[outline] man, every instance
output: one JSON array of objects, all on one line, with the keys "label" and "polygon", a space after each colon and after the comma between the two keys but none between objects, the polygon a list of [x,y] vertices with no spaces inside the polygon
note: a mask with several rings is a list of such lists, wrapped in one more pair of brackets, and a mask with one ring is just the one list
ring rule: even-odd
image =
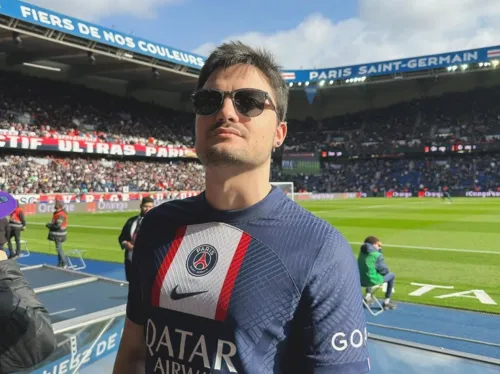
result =
[{"label": "man", "polygon": [[446,202],[447,199],[450,203],[453,203],[453,201],[449,192],[449,188],[445,185],[441,188],[440,186],[440,189],[442,189],[442,201],[445,202]]},{"label": "man", "polygon": [[4,217],[0,218],[0,251],[3,251],[5,245],[8,241],[9,236],[10,238],[10,227],[8,219]]},{"label": "man", "polygon": [[124,258],[126,279],[130,283],[130,269],[132,261],[132,257],[135,240],[143,219],[146,214],[154,207],[154,201],[151,197],[146,197],[142,199],[140,207],[140,214],[132,217],[127,220],[118,239],[121,247],[125,252],[125,260]]},{"label": "man", "polygon": [[68,261],[63,249],[62,245],[67,239],[67,235],[68,215],[64,208],[64,202],[58,199],[55,203],[55,210],[53,214],[52,222],[46,224],[46,227],[49,229],[48,240],[54,241],[58,255],[58,267],[68,268]]},{"label": "man", "polygon": [[14,373],[30,369],[42,362],[52,354],[56,347],[56,339],[52,327],[48,311],[37,299],[35,294],[26,281],[24,275],[16,261],[8,258],[4,252],[0,250],[0,373]]},{"label": "man", "polygon": [[387,283],[387,288],[384,301],[382,305],[385,310],[392,309],[396,309],[396,304],[390,303],[395,281],[395,274],[389,271],[389,269],[385,262],[382,252],[382,242],[376,237],[370,236],[365,239],[363,246],[362,244],[358,258],[358,265],[360,274],[361,286],[367,288],[367,292],[365,296],[365,300],[369,305],[372,301],[372,287]]},{"label": "man", "polygon": [[288,87],[271,56],[239,43],[223,44],[211,54],[201,70],[196,91],[192,97],[196,120],[196,152],[206,171],[206,190],[196,197],[164,203],[149,212],[144,219],[135,244],[125,326],[114,369],[114,374],[191,372],[202,373],[293,373],[310,374],[335,373],[356,374],[369,372],[366,327],[359,284],[359,275],[351,248],[341,234],[330,225],[302,208],[269,182],[271,151],[283,144],[287,131],[286,119]]},{"label": "man", "polygon": [[[8,240],[8,246],[10,254],[9,258],[18,258],[21,251],[21,246],[20,242],[21,238],[21,231],[24,231],[26,227],[26,222],[23,210],[19,205],[19,201],[16,200],[17,206],[13,212],[11,213],[9,222],[10,226],[10,234]],[[13,236],[15,239],[16,249],[14,252],[11,242]]]}]

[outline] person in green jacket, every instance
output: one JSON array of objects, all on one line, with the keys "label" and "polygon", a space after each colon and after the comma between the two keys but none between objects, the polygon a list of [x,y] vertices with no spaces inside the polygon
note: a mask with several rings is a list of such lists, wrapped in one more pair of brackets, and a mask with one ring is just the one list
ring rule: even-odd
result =
[{"label": "person in green jacket", "polygon": [[383,305],[384,309],[396,309],[396,305],[391,302],[390,297],[391,298],[395,281],[395,274],[389,271],[389,269],[385,262],[382,252],[382,242],[376,237],[370,236],[365,239],[363,246],[362,244],[358,258],[358,265],[360,276],[361,286],[365,288],[367,292],[364,300],[369,304],[372,302],[372,287],[386,283],[387,283],[387,288],[385,298]]}]

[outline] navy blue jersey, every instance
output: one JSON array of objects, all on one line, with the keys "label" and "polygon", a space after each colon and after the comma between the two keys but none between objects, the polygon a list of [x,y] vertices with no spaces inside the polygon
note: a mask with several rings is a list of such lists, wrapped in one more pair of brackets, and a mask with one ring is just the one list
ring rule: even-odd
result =
[{"label": "navy blue jersey", "polygon": [[204,195],[165,203],[151,210],[144,219],[135,245],[132,265],[134,274],[129,286],[127,315],[130,320],[144,326],[146,349],[146,373],[180,374],[236,373],[313,374],[328,373],[357,374],[369,372],[366,323],[363,310],[359,274],[354,255],[344,237],[329,224],[308,212],[291,200],[280,189],[274,188],[266,198],[250,208],[234,211],[217,211],[208,204]]}]

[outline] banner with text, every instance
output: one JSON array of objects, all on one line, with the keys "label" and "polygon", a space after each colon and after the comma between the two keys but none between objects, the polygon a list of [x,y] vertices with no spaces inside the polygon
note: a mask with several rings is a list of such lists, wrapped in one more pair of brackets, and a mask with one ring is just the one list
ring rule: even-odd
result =
[{"label": "banner with text", "polygon": [[0,148],[30,150],[51,151],[88,154],[127,156],[139,156],[155,158],[197,158],[194,148],[187,148],[172,146],[134,145],[109,143],[89,141],[34,137],[30,137],[7,135],[0,134]]},{"label": "banner with text", "polygon": [[157,201],[167,201],[186,198],[198,195],[200,191],[155,191],[153,192],[133,192],[129,193],[111,192],[96,193],[96,192],[76,194],[68,193],[34,194],[13,195],[22,205],[27,204],[36,204],[41,203],[54,204],[56,200],[60,200],[66,203],[81,203],[104,202],[116,202],[139,201],[146,197],[150,197]]},{"label": "banner with text", "polygon": [[197,69],[199,70],[204,64],[204,57],[193,53],[184,51],[124,33],[87,22],[30,4],[15,0],[10,0],[1,2],[0,13],[26,22],[76,36],[82,38],[144,55]]},{"label": "banner with text", "polygon": [[124,317],[120,317],[113,320],[108,320],[96,323],[61,334],[56,334],[57,342],[57,347],[50,357],[42,363],[29,371],[23,372],[23,374],[54,374],[88,372],[92,372],[92,370],[84,370],[92,368],[105,358],[117,352],[123,331],[124,321]]},{"label": "banner with text", "polygon": [[154,206],[158,206],[168,201],[187,198],[198,195],[201,192],[195,191],[164,191],[160,192],[115,193],[98,193],[76,194],[64,193],[66,194],[43,194],[13,195],[20,203],[26,216],[30,216],[40,214],[50,214],[54,212],[56,199],[64,202],[64,209],[69,213],[97,213],[118,212],[135,211],[139,210],[142,198],[147,196],[154,198]]},{"label": "banner with text", "polygon": [[500,46],[490,47],[453,52],[424,56],[357,65],[322,69],[308,70],[287,70],[282,73],[285,80],[289,82],[296,82],[342,80],[374,76],[389,75],[399,73],[413,72],[431,69],[445,68],[451,66],[483,62],[485,63],[495,59],[500,59]]},{"label": "banner with text", "polygon": [[363,192],[354,192],[332,193],[311,193],[306,192],[302,193],[295,193],[294,195],[296,200],[302,200],[300,201],[309,200],[330,200],[347,199],[351,199],[366,198],[367,194]]}]

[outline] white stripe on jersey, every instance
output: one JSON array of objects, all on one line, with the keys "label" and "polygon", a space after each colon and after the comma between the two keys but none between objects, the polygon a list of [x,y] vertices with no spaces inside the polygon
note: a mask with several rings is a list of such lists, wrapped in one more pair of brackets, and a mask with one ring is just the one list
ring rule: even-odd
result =
[{"label": "white stripe on jersey", "polygon": [[[162,283],[160,295],[159,306],[164,308],[211,319],[215,319],[220,295],[226,278],[231,271],[231,264],[244,233],[235,227],[220,223],[208,223],[188,226],[179,248],[176,253]],[[194,276],[188,270],[188,265],[193,263],[200,259],[202,255],[196,255],[192,252],[198,247],[207,245],[213,247],[217,253],[215,266],[206,275]],[[172,293],[175,288],[178,294],[201,292],[205,293],[177,300],[172,300]],[[211,256],[208,268],[212,267],[216,256]],[[198,265],[203,269],[205,264]]]}]

